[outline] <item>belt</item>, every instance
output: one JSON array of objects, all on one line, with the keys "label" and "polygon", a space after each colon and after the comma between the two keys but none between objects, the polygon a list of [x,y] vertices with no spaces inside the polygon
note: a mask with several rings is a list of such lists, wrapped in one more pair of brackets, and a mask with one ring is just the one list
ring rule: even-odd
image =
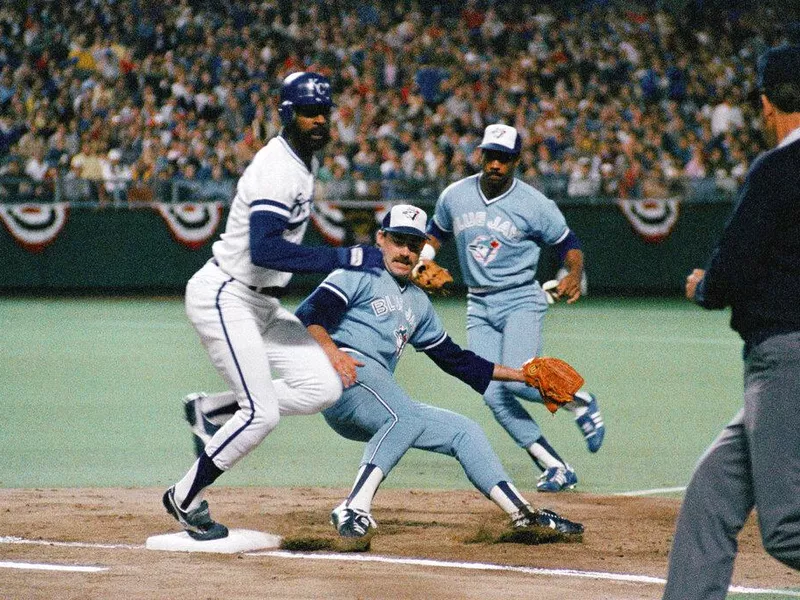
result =
[{"label": "belt", "polygon": [[492,293],[503,291],[518,287],[523,287],[528,284],[523,284],[519,285],[515,285],[498,287],[468,287],[467,291],[470,295],[482,297]]},{"label": "belt", "polygon": [[286,292],[285,288],[281,287],[260,287],[243,284],[249,289],[254,292],[261,294],[278,298],[282,297]]},{"label": "belt", "polygon": [[[267,286],[261,287],[250,285],[233,278],[236,281],[247,287],[247,288],[256,293],[279,298],[285,294],[286,290],[285,288],[276,286]],[[219,268],[219,264],[216,258],[212,258],[211,262]]]}]

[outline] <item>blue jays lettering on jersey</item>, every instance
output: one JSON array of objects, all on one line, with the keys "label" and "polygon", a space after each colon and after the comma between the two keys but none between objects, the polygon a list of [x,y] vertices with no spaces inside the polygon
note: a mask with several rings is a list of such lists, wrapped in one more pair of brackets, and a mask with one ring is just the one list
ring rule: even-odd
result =
[{"label": "blue jays lettering on jersey", "polygon": [[480,174],[453,183],[441,193],[433,219],[438,229],[455,237],[464,281],[470,287],[503,288],[520,286],[534,281],[541,245],[556,245],[570,233],[565,220],[554,202],[524,182],[515,179],[507,192],[493,199],[487,199],[480,188]]},{"label": "blue jays lettering on jersey", "polygon": [[441,343],[447,336],[442,324],[435,312],[426,293],[412,284],[401,284],[385,269],[379,276],[348,270],[337,270],[332,273],[320,284],[320,288],[333,293],[346,303],[347,311],[344,318],[328,333],[341,349],[355,349],[377,361],[390,371],[394,371],[405,347],[409,343],[418,350],[422,351]]}]

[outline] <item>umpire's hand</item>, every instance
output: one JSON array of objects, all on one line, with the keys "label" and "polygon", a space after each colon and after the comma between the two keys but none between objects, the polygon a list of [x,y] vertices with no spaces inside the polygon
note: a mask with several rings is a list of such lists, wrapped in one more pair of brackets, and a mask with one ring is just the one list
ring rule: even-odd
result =
[{"label": "umpire's hand", "polygon": [[687,276],[685,290],[686,298],[690,300],[694,301],[697,286],[703,278],[705,274],[705,270],[701,269],[695,269]]}]

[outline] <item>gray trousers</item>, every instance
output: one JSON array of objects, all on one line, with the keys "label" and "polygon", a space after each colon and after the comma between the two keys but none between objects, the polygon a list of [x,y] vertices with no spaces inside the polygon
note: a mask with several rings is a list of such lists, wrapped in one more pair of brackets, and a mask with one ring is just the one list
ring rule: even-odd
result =
[{"label": "gray trousers", "polygon": [[786,565],[800,570],[800,331],[770,337],[751,348],[744,358],[744,407],[704,454],[697,466],[687,489],[678,520],[669,562],[668,579],[663,600],[700,600],[725,599],[731,579],[737,547],[737,536],[751,511],[756,508],[763,546],[768,553]]}]

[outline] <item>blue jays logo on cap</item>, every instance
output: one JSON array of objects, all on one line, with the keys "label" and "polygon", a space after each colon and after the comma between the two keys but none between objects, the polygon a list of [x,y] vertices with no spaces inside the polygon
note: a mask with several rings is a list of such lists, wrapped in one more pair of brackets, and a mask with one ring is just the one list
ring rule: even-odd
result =
[{"label": "blue jays logo on cap", "polygon": [[519,154],[521,150],[521,139],[516,129],[510,126],[502,124],[494,124],[486,127],[482,142],[479,147],[485,150],[492,150],[512,154]]},{"label": "blue jays logo on cap", "polygon": [[421,209],[412,205],[396,205],[386,214],[382,221],[382,231],[411,235],[427,239],[426,229],[427,219],[426,213]]}]

